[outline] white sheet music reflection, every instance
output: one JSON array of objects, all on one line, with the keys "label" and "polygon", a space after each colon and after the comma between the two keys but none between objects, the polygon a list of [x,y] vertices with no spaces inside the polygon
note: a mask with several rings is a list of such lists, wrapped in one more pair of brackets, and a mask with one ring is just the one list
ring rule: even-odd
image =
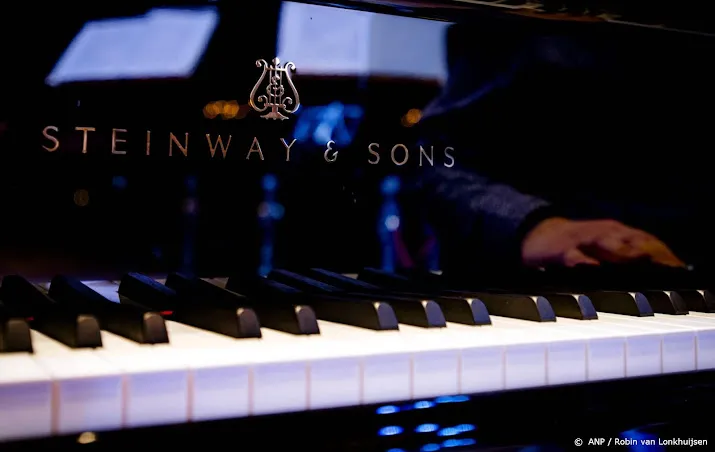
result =
[{"label": "white sheet music reflection", "polygon": [[213,7],[194,9],[153,9],[143,16],[117,19],[108,19],[88,22],[77,35],[47,78],[46,83],[52,86],[70,82],[130,79],[169,78],[186,78],[193,74],[218,23],[218,11]]}]

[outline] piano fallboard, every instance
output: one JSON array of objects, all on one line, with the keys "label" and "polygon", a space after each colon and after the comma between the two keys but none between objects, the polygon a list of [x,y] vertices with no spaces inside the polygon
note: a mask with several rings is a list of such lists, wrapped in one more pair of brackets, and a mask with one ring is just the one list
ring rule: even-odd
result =
[{"label": "piano fallboard", "polygon": [[703,2],[546,2],[448,0],[103,2],[94,4],[22,4],[0,16],[2,55],[0,110],[0,450],[201,446],[327,450],[419,451],[652,445],[667,439],[671,445],[701,446],[713,429],[701,411],[712,406],[715,362],[715,243],[709,211],[715,191],[710,161],[715,42],[712,4]]}]

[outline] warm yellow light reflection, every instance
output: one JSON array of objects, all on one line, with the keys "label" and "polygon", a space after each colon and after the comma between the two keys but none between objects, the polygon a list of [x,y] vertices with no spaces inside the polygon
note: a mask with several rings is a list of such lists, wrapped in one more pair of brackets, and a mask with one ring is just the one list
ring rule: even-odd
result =
[{"label": "warm yellow light reflection", "polygon": [[240,119],[246,116],[248,106],[246,105],[240,106],[236,100],[227,101],[221,100],[208,103],[203,109],[203,113],[206,118],[211,119],[221,118],[222,119]]},{"label": "warm yellow light reflection", "polygon": [[97,438],[95,433],[91,432],[84,432],[78,436],[77,442],[80,444],[90,444],[96,441]]},{"label": "warm yellow light reflection", "polygon": [[84,207],[88,205],[89,201],[89,194],[87,190],[83,189],[79,189],[74,192],[73,198],[75,205],[76,205],[80,207]]},{"label": "warm yellow light reflection", "polygon": [[402,118],[401,122],[403,126],[407,127],[411,127],[418,123],[421,119],[422,113],[419,109],[410,109]]}]

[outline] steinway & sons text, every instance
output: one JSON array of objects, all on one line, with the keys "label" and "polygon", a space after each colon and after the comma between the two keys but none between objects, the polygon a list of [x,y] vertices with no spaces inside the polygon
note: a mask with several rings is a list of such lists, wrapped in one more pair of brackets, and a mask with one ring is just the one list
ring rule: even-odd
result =
[{"label": "steinway & sons text", "polygon": [[[90,142],[92,135],[97,132],[97,127],[77,126],[70,131],[81,139],[81,154],[108,152],[113,155],[124,155],[140,153],[147,156],[161,154],[167,156],[182,155],[186,157],[195,152],[205,152],[213,159],[225,159],[236,154],[242,159],[263,161],[269,159],[291,162],[291,152],[298,140],[284,138],[260,139],[255,136],[247,140],[237,139],[229,134],[215,134],[207,133],[200,137],[189,133],[177,134],[173,133],[152,135],[152,130],[146,130],[143,139],[130,138],[128,129],[112,128],[107,149],[94,149]],[[449,168],[455,165],[454,148],[448,146],[435,149],[435,146],[422,144],[410,147],[402,143],[391,144],[372,142],[366,146],[366,162],[375,166],[384,162],[397,166],[416,164],[420,166],[443,166]],[[43,149],[48,152],[61,151],[60,127],[50,125],[43,129]],[[338,160],[340,149],[339,144],[330,139],[322,150],[324,162],[332,163]]]}]

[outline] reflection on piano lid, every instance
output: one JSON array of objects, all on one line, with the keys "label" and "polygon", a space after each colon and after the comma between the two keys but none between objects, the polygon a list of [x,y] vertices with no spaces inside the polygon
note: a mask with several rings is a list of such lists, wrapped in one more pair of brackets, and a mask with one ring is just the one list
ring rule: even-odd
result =
[{"label": "reflection on piano lid", "polygon": [[52,86],[64,83],[110,80],[165,78],[187,78],[192,75],[205,51],[219,20],[218,11],[214,8],[202,8],[193,10],[155,9],[141,16],[130,18],[97,20],[88,22],[74,39],[47,78],[47,83]]},{"label": "reflection on piano lid", "polygon": [[350,0],[334,1],[310,0],[306,3],[341,5],[396,14],[412,14],[446,18],[465,17],[472,13],[481,14],[492,12],[555,20],[600,21],[627,26],[652,28],[680,32],[712,35],[715,31],[715,23],[712,19],[712,3],[704,1],[679,2],[675,1],[659,2],[611,2],[606,0],[584,1],[563,0],[559,1],[543,0],[532,1],[520,0]]},{"label": "reflection on piano lid", "polygon": [[[649,267],[645,274],[628,267],[482,273],[449,256],[446,243],[464,230],[471,240],[481,228],[463,219],[470,209],[452,206],[451,190],[443,199],[422,198],[410,204],[413,169],[462,181],[470,208],[484,167],[462,174],[479,139],[494,130],[477,121],[449,124],[468,133],[462,144],[425,142],[421,125],[446,78],[475,79],[450,61],[463,42],[470,50],[512,58],[500,41],[460,39],[483,24],[499,24],[500,37],[520,36],[521,25],[535,17],[605,23],[616,21],[697,30],[683,15],[673,14],[661,22],[653,5],[619,13],[588,2],[588,12],[568,4],[523,4],[517,1],[345,1],[330,6],[274,2],[184,2],[168,10],[122,2],[85,7],[62,21],[56,13],[70,5],[49,5],[30,21],[54,39],[4,43],[23,52],[35,44],[39,62],[18,57],[0,79],[30,79],[22,103],[1,105],[0,194],[0,275],[0,449],[70,449],[91,444],[127,449],[148,443],[176,449],[197,438],[247,447],[255,440],[283,450],[307,443],[311,450],[431,451],[554,443],[572,448],[575,437],[649,438],[634,426],[676,420],[681,433],[660,432],[658,437],[693,436],[710,420],[698,413],[712,404],[715,357],[715,292],[708,274]],[[669,47],[671,33],[647,51],[624,42],[627,33],[613,34],[615,47],[644,57],[663,78],[682,72],[688,80],[657,88],[659,108],[670,96],[708,105],[711,78],[682,60],[707,58],[688,37]],[[708,166],[682,159],[679,169],[667,153],[667,178],[656,172],[620,177],[647,191],[706,180]],[[500,138],[514,133],[512,118],[547,119],[534,136],[557,139],[569,128],[526,100],[509,109]],[[544,159],[538,152],[513,154],[497,150],[512,175],[514,161],[540,179],[559,182],[531,168]],[[468,260],[496,269],[483,247],[456,239]],[[298,67],[289,106],[287,73],[268,69],[275,56]],[[671,144],[684,154],[695,122],[683,119]],[[600,87],[575,83],[565,90],[574,107]],[[509,203],[486,195],[495,216],[512,213]],[[627,102],[615,95],[609,108],[631,122]],[[686,118],[686,111],[663,108],[652,115]],[[580,165],[583,158],[567,141],[567,159]],[[662,48],[691,47],[696,51],[663,56]],[[575,171],[578,180],[560,191],[591,186]],[[425,212],[452,225],[423,224]],[[261,111],[252,104],[261,96],[273,103]],[[681,222],[689,233],[710,223]],[[605,42],[613,27],[598,27]],[[610,173],[596,178],[614,186]],[[691,19],[709,17],[690,8]],[[498,223],[494,234],[511,229]],[[423,271],[444,268],[444,275]]]}]

